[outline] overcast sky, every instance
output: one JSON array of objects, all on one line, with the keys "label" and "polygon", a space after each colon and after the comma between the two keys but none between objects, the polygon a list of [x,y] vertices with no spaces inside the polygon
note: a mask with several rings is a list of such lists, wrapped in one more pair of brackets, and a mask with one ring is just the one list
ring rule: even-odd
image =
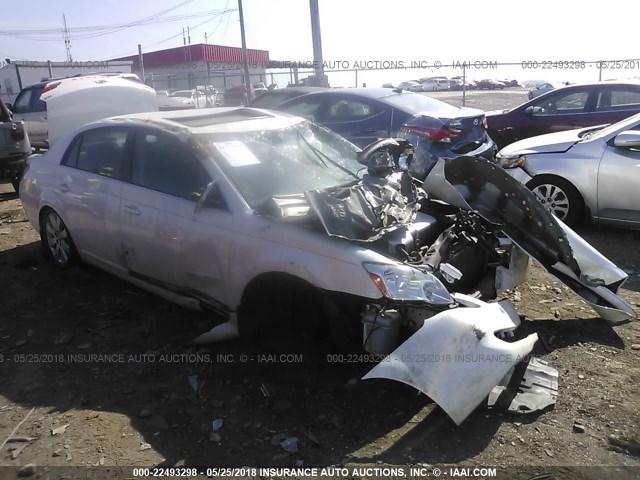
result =
[{"label": "overcast sky", "polygon": [[[542,0],[527,2],[496,0],[475,1],[457,0],[452,2],[416,0],[319,0],[324,60],[350,63],[369,61],[418,61],[450,63],[454,61],[481,61],[518,62],[534,60],[586,60],[638,58],[640,53],[637,48],[637,18],[640,8],[635,2],[618,0],[596,3],[574,1]],[[73,60],[102,60],[136,53],[139,42],[145,52],[182,45],[182,27],[191,26],[191,43],[202,43],[206,31],[209,43],[240,46],[240,30],[237,10],[218,17],[206,12],[237,8],[237,0],[193,0],[165,14],[169,16],[203,14],[198,17],[123,29],[117,32],[86,39],[78,38],[90,32],[76,28],[133,22],[178,5],[186,0],[119,0],[97,1],[59,0],[31,0],[27,2],[12,2],[3,9],[0,32],[33,29],[56,29],[55,38],[40,32],[23,32],[24,35],[50,38],[47,42],[0,34],[0,58],[64,61],[66,56],[62,33],[62,15],[64,11],[71,34]],[[311,60],[313,56],[311,39],[308,0],[243,0],[247,42],[249,48],[268,50],[272,60]],[[477,72],[473,78],[503,78],[510,76],[533,78],[597,80],[597,72],[584,71],[556,72],[539,70],[522,72],[520,68],[494,72]],[[608,73],[611,78],[640,77],[640,68]],[[409,78],[421,72],[394,72],[392,81],[402,77]],[[375,76],[375,81],[383,81],[384,72]]]}]

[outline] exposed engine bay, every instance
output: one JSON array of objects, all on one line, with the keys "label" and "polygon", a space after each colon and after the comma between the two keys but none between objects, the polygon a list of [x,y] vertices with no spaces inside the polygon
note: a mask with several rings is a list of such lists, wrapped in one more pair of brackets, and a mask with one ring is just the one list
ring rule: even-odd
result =
[{"label": "exposed engine bay", "polygon": [[295,221],[378,252],[397,264],[366,263],[362,265],[381,292],[378,300],[365,303],[360,313],[363,349],[386,358],[362,378],[387,378],[411,385],[431,397],[458,425],[485,400],[489,407],[522,413],[553,407],[558,391],[558,373],[552,364],[530,356],[538,337],[535,333],[516,341],[513,334],[522,321],[510,302],[486,303],[502,292],[526,281],[531,257],[590,304],[599,315],[614,326],[635,317],[632,307],[615,293],[628,276],[543,207],[532,193],[490,161],[471,157],[439,159],[423,180],[411,177],[412,148],[405,139],[381,139],[366,147],[357,158],[368,170],[360,180],[347,185],[272,198],[261,213],[283,221]]}]

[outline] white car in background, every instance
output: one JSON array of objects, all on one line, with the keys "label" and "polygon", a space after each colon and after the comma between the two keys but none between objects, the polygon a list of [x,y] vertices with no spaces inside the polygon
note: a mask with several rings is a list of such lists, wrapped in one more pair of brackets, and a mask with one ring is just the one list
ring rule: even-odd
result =
[{"label": "white car in background", "polygon": [[450,89],[450,84],[449,80],[444,77],[438,77],[436,78],[432,78],[421,81],[422,91],[442,91]]},{"label": "white car in background", "polygon": [[170,93],[168,97],[175,98],[186,99],[192,103],[194,107],[199,109],[208,107],[207,102],[207,97],[205,93],[196,89],[192,89],[188,90],[178,90]]},{"label": "white car in background", "polygon": [[403,82],[398,85],[398,89],[399,88],[403,90],[407,90],[413,92],[421,92],[422,90],[422,86],[418,81],[413,80],[409,81]]}]

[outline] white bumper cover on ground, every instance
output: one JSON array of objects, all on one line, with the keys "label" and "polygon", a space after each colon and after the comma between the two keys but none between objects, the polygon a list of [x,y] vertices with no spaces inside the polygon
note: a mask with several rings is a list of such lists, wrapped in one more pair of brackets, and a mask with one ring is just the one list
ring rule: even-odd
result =
[{"label": "white bumper cover on ground", "polygon": [[[489,304],[466,297],[468,307],[461,307],[448,310],[426,320],[421,328],[380,363],[365,375],[362,379],[381,378],[396,380],[410,385],[426,394],[438,404],[458,425],[483,401],[514,365],[523,360],[531,351],[537,339],[537,334],[532,334],[518,342],[508,343],[496,337],[496,333],[511,331],[519,325],[520,321],[512,306],[507,302]],[[459,295],[457,299],[462,300],[465,296]]]}]

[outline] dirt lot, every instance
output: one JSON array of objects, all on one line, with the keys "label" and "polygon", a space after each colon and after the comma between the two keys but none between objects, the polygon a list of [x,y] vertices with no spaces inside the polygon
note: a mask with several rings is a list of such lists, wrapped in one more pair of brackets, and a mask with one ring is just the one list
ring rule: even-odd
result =
[{"label": "dirt lot", "polygon": [[[266,338],[258,343],[237,342],[193,348],[186,343],[218,321],[210,315],[191,312],[144,293],[115,278],[92,269],[78,268],[63,272],[42,261],[38,236],[25,219],[19,200],[7,183],[0,185],[0,359],[0,445],[13,436],[0,450],[0,466],[73,466],[233,465],[262,466],[454,464],[488,466],[640,466],[640,322],[611,328],[574,295],[537,268],[529,282],[508,295],[526,318],[522,328],[543,335],[550,350],[540,345],[536,353],[558,365],[561,382],[558,403],[552,411],[532,416],[516,416],[478,408],[459,428],[425,396],[404,385],[384,380],[359,381],[374,364],[329,361],[326,342],[303,332]],[[640,312],[640,232],[590,229],[579,232],[631,276],[621,294]],[[290,453],[271,441],[279,433],[298,438],[298,453]],[[607,474],[612,478],[632,478],[640,469]],[[225,421],[216,435],[211,436],[213,420]],[[592,478],[587,474],[570,474],[562,478]]]}]

